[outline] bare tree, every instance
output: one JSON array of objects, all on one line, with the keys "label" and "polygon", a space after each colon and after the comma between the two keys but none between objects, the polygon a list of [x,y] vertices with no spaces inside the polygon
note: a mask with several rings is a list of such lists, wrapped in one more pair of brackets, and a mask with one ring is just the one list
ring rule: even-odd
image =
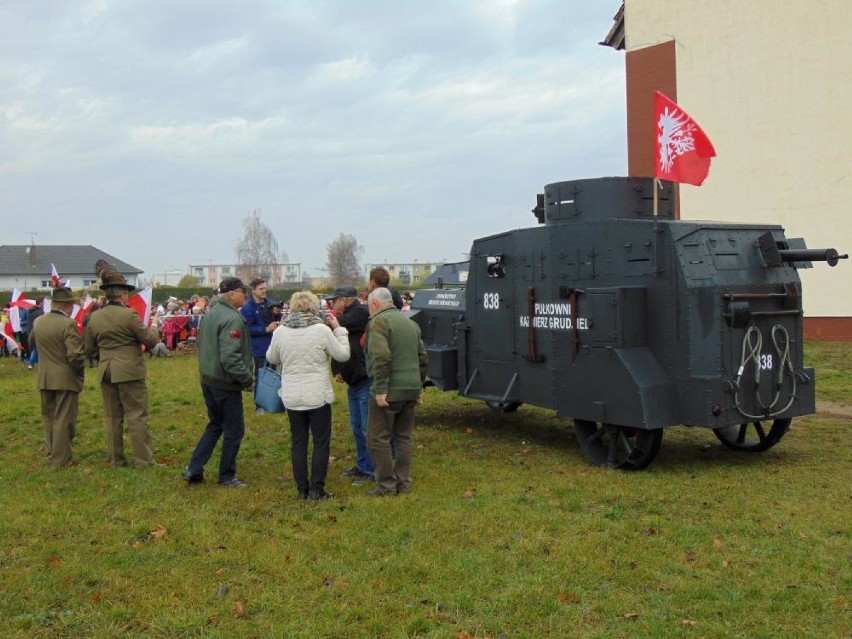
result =
[{"label": "bare tree", "polygon": [[358,285],[361,280],[361,271],[360,264],[363,254],[363,248],[352,234],[341,234],[327,246],[327,269],[333,286],[350,285]]},{"label": "bare tree", "polygon": [[[255,209],[242,220],[244,235],[236,244],[237,276],[247,281],[255,277],[272,278],[274,274],[273,265],[279,263],[279,250],[277,242],[269,227],[262,221],[260,209]],[[281,254],[286,258],[286,253]]]}]

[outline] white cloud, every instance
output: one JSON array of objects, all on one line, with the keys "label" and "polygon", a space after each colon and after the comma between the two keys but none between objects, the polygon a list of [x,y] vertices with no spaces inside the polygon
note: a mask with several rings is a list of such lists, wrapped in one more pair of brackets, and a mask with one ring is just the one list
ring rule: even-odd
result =
[{"label": "white cloud", "polygon": [[[45,15],[26,0],[7,0],[0,9],[0,143],[4,149],[0,184],[5,206],[44,228],[39,241],[92,243],[153,274],[181,263],[230,260],[240,218],[258,206],[290,257],[313,269],[324,259],[325,246],[341,231],[354,233],[367,248],[366,261],[458,258],[474,237],[532,223],[528,212],[545,182],[625,172],[623,56],[596,44],[609,28],[617,4],[592,8],[581,0],[559,2],[474,0],[440,3],[326,0],[307,3],[142,0],[55,2]],[[143,242],[126,242],[127,232],[142,218],[149,235]],[[113,225],[68,225],[67,219],[111,219]],[[173,237],[184,238],[177,260]],[[22,243],[29,238],[6,236],[6,243]]]}]

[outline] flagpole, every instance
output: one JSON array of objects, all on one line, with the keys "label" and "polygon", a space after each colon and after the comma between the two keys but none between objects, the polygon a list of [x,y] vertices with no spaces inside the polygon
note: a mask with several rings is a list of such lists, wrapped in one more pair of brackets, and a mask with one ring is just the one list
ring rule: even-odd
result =
[{"label": "flagpole", "polygon": [[653,192],[653,216],[655,219],[658,215],[658,189],[659,181],[656,177],[652,178]]}]

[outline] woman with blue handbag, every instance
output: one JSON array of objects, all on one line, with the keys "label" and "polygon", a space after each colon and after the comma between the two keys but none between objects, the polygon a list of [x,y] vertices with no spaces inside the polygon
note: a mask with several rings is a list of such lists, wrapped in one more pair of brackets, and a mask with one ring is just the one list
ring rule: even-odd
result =
[{"label": "woman with blue handbag", "polygon": [[[332,405],[334,397],[329,371],[329,357],[342,362],[351,357],[347,330],[340,326],[334,314],[327,314],[324,318],[319,316],[319,299],[311,291],[299,291],[292,296],[290,302],[290,314],[285,322],[274,331],[266,357],[267,361],[274,365],[281,364],[282,385],[279,393],[286,409],[291,429],[291,458],[298,499],[325,499],[334,496],[324,490],[330,450]],[[309,434],[314,439],[310,478],[308,474],[307,457]]]}]

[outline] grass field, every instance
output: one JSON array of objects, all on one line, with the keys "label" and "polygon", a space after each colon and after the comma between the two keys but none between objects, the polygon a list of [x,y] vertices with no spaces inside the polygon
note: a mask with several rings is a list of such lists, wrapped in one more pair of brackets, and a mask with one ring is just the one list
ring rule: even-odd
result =
[{"label": "grass field", "polygon": [[41,447],[43,434],[32,372],[14,360],[0,360],[3,384],[0,546],[0,637],[445,637],[455,639],[513,637],[850,637],[850,479],[852,381],[849,344],[812,344],[806,357],[817,369],[821,413],[794,421],[793,429],[778,446],[761,455],[739,455],[722,447],[709,430],[668,428],[659,457],[647,472],[625,473],[593,467],[582,458],[570,424],[545,411],[524,406],[515,415],[494,414],[483,404],[430,388],[418,417],[412,493],[398,498],[371,499],[339,476],[354,458],[343,389],[338,387],[328,488],[338,497],[328,502],[298,503],[290,474],[288,432],[282,415],[249,416],[238,474],[251,488],[231,491],[211,484],[187,487],[179,476],[206,421],[193,356],[148,361],[151,423],[159,466],[143,470],[106,468],[99,389],[90,373],[81,400],[75,467],[57,472],[47,467]]}]

